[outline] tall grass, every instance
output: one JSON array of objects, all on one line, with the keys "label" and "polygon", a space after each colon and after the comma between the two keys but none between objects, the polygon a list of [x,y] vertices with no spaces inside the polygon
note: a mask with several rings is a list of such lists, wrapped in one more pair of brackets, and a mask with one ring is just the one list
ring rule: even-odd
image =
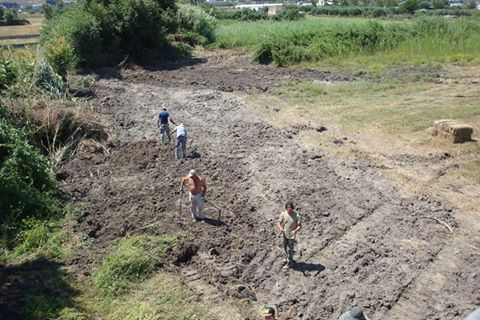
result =
[{"label": "tall grass", "polygon": [[480,55],[480,20],[464,18],[451,20],[440,18],[421,18],[410,21],[375,21],[364,19],[340,18],[316,18],[310,17],[304,21],[296,22],[272,22],[268,21],[231,23],[221,25],[217,30],[217,46],[221,48],[229,48],[242,47],[254,53],[254,59],[261,63],[273,62],[278,66],[285,66],[305,62],[344,61],[368,57],[371,63],[390,64],[415,61],[420,63],[436,61],[441,62],[478,62]]}]

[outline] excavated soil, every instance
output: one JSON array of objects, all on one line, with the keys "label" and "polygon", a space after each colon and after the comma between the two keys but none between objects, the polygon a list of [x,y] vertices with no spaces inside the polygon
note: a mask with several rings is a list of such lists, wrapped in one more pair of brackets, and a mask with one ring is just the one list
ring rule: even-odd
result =
[{"label": "excavated soil", "polygon": [[[116,132],[104,147],[80,147],[74,158],[63,164],[59,171],[62,190],[81,211],[76,230],[93,244],[68,262],[75,271],[87,274],[115,239],[130,234],[161,234],[187,231],[191,236],[178,246],[173,268],[185,276],[185,282],[207,302],[249,299],[276,306],[282,319],[335,319],[353,305],[362,305],[370,319],[460,319],[480,304],[480,254],[468,244],[479,246],[479,237],[469,238],[449,231],[447,225],[455,229],[478,222],[465,222],[464,215],[443,200],[427,194],[415,197],[404,194],[371,163],[364,161],[349,162],[335,158],[322,151],[304,147],[297,137],[302,130],[313,130],[317,127],[275,128],[250,113],[252,107],[230,92],[257,89],[264,91],[286,79],[294,80],[351,81],[357,76],[316,71],[278,70],[249,63],[233,64],[209,60],[197,64],[159,70],[129,72],[122,79],[104,78],[98,80],[95,108]],[[297,262],[289,271],[282,270],[280,235],[274,228],[276,219],[288,199],[295,203],[303,220],[303,229],[298,237],[295,258]],[[186,208],[187,199],[178,197],[178,181],[193,168],[206,178],[209,187],[206,224],[192,223]],[[175,121],[184,123],[189,132],[188,159],[176,162],[171,146],[159,142],[154,116],[162,104],[166,104]],[[181,213],[182,224],[175,223],[180,201],[184,202]],[[249,312],[239,310],[238,319],[254,319]]]}]

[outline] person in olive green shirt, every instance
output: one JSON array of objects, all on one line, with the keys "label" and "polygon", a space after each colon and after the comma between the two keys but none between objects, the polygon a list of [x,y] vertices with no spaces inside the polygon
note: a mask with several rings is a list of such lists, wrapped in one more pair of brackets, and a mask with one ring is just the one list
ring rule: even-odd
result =
[{"label": "person in olive green shirt", "polygon": [[301,228],[301,224],[300,217],[294,210],[294,206],[292,202],[287,202],[285,206],[286,211],[282,212],[279,217],[277,223],[277,227],[283,235],[283,246],[286,254],[286,258],[284,260],[285,265],[284,268],[288,268],[292,266],[294,262],[293,257],[295,238],[296,234]]}]

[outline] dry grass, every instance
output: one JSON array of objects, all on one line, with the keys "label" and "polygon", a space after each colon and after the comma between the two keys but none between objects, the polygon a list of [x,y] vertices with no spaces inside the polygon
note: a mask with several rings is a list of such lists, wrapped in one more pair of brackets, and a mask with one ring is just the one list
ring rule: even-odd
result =
[{"label": "dry grass", "polygon": [[[325,125],[329,130],[320,133],[313,130],[302,131],[299,138],[309,147],[323,149],[336,156],[354,159],[366,159],[384,167],[383,171],[400,185],[405,191],[415,194],[430,192],[444,197],[456,206],[476,215],[480,204],[480,160],[480,146],[476,141],[453,145],[451,141],[429,135],[426,130],[436,120],[444,118],[458,119],[472,126],[474,130],[473,139],[480,140],[480,110],[478,104],[480,97],[478,86],[480,82],[480,67],[450,67],[449,76],[436,83],[426,82],[404,82],[387,80],[380,83],[358,82],[338,84],[307,83],[282,85],[274,95],[254,94],[246,97],[254,107],[252,111],[258,114],[275,126],[288,127],[297,124]],[[450,154],[444,159],[436,159],[445,153]],[[343,144],[334,143],[334,139],[341,139]]]},{"label": "dry grass", "polygon": [[28,19],[31,23],[26,25],[10,26],[0,26],[0,36],[15,36],[33,34],[38,34],[42,25],[44,21],[44,17],[40,17],[36,18],[32,18]]},{"label": "dry grass", "polygon": [[[36,35],[40,33],[41,26],[43,25],[44,19],[42,15],[37,17],[29,18],[30,24],[25,25],[11,26],[0,26],[0,37],[9,36],[11,37],[27,35]],[[39,37],[23,39],[18,39],[0,40],[0,45],[26,44],[38,43]],[[18,17],[22,19],[22,16]]]}]

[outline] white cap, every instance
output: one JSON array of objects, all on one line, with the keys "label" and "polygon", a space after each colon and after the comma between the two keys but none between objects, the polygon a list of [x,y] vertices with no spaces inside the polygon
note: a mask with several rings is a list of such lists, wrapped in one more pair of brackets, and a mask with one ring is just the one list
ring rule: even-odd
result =
[{"label": "white cap", "polygon": [[197,175],[196,171],[192,169],[189,173],[188,177],[189,175],[191,177],[192,176],[196,176]]}]

